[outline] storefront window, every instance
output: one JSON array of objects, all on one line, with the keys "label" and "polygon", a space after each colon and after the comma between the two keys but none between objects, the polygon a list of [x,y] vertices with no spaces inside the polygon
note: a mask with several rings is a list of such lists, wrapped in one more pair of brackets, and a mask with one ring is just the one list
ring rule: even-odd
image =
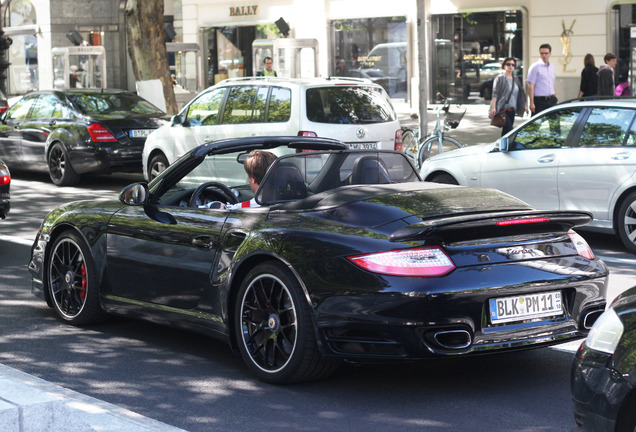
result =
[{"label": "storefront window", "polygon": [[522,13],[518,11],[500,11],[492,12],[440,15],[433,16],[431,20],[431,30],[433,35],[434,45],[432,52],[432,90],[431,95],[435,95],[439,92],[445,96],[456,98],[466,103],[482,103],[490,101],[493,79],[501,72],[500,63],[507,57],[515,57],[517,61],[516,74],[523,75],[523,42]]},{"label": "storefront window", "polygon": [[392,98],[406,98],[409,73],[406,17],[401,16],[357,19],[337,20],[329,21],[331,36],[334,46],[332,51],[334,55],[330,62],[330,74],[334,76],[341,76],[366,78],[383,86]]},{"label": "storefront window", "polygon": [[[636,73],[636,27],[633,26],[636,22],[636,4],[621,4],[612,6],[612,44],[615,48],[618,59],[615,71],[616,84],[630,82],[630,94],[634,96],[636,88],[634,85],[633,78]],[[603,64],[603,58],[596,59],[596,66]]]},{"label": "storefront window", "polygon": [[[13,42],[8,51],[9,55],[8,61],[11,63],[8,70],[8,86],[7,90],[10,95],[21,94],[38,89],[39,85],[37,51],[37,37],[33,34],[13,34],[11,37]],[[12,27],[32,25],[37,23],[35,8],[29,0],[13,0],[8,6],[5,16],[5,27]]]}]

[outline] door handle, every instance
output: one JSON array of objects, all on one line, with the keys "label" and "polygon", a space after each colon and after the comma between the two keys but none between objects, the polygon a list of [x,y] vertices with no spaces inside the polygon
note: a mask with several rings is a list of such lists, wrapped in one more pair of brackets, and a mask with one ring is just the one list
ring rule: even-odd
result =
[{"label": "door handle", "polygon": [[192,245],[198,248],[208,250],[213,249],[211,248],[215,245],[211,237],[207,236],[197,236],[192,239]]},{"label": "door handle", "polygon": [[51,127],[56,125],[56,120],[53,120],[49,122],[49,126],[51,126]]},{"label": "door handle", "polygon": [[553,162],[555,158],[554,154],[549,154],[551,155],[547,155],[540,158],[538,160],[539,163],[549,163]]},{"label": "door handle", "polygon": [[630,155],[630,153],[628,152],[621,152],[611,157],[611,159],[620,161],[629,159]]}]

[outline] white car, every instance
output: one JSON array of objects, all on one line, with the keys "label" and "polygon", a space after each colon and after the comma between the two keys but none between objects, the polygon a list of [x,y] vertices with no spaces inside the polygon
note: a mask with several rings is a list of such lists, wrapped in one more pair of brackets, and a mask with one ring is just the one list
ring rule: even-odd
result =
[{"label": "white car", "polygon": [[423,180],[475,187],[495,188],[520,198],[537,209],[584,210],[593,213],[593,221],[586,229],[617,234],[628,249],[636,254],[636,102],[616,100],[577,102],[558,105],[535,116],[494,143],[467,147],[428,158],[420,169]]},{"label": "white car", "polygon": [[222,139],[255,136],[314,136],[338,139],[352,149],[377,149],[402,150],[401,131],[397,115],[383,87],[366,80],[347,78],[322,78],[296,79],[256,77],[229,79],[205,90],[189,103],[166,125],[151,133],[146,140],[142,158],[145,180],[151,180],[184,153],[203,143]]}]

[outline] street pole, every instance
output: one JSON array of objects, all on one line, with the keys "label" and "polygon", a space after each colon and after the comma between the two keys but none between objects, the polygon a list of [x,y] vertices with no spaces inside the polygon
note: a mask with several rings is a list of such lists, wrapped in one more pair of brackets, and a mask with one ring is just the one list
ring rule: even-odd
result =
[{"label": "street pole", "polygon": [[3,19],[5,10],[8,6],[9,2],[5,2],[0,9],[0,31],[0,90],[6,98],[7,92],[7,71],[9,67],[10,63],[8,60],[8,51],[12,43],[13,42],[11,38],[7,36],[2,28]]},{"label": "street pole", "polygon": [[417,0],[417,31],[418,51],[419,89],[419,95],[418,99],[419,103],[420,138],[426,137],[428,132],[427,130],[428,124],[427,112],[428,92],[427,65],[428,65],[427,56],[427,25],[426,2],[429,0]]}]

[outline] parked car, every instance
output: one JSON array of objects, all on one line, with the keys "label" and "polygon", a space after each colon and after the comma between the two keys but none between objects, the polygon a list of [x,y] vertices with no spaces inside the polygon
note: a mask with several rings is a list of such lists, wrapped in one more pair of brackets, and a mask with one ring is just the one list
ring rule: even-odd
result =
[{"label": "parked car", "polygon": [[[132,184],[123,190],[118,201],[69,203],[50,212],[36,235],[29,266],[33,292],[47,300],[60,319],[74,325],[95,323],[107,312],[188,328],[217,337],[236,347],[250,370],[265,382],[284,383],[325,377],[338,361],[375,362],[489,353],[548,345],[583,336],[604,308],[608,270],[573,228],[592,219],[586,212],[536,211],[518,199],[498,191],[421,182],[406,154],[387,150],[349,150],[337,140],[305,137],[253,137],[218,141],[191,150],[151,182]],[[277,157],[254,194],[247,184],[225,183],[227,162],[233,160],[238,171],[247,152],[257,149],[270,150],[280,146],[299,152]],[[253,199],[261,206],[228,210],[223,204]]]},{"label": "parked car", "polygon": [[9,171],[5,163],[0,160],[0,218],[5,219],[10,210],[10,192],[11,176]]},{"label": "parked car", "polygon": [[438,155],[427,160],[422,166],[421,173],[424,180],[478,187],[494,187],[518,197],[539,209],[582,210],[591,212],[595,218],[586,229],[618,235],[628,249],[636,253],[636,106],[633,101],[609,100],[604,101],[575,102],[558,105],[537,115],[516,128],[494,143],[467,147]]},{"label": "parked car", "polygon": [[146,179],[151,180],[184,153],[203,143],[221,139],[265,135],[297,135],[335,138],[345,142],[352,149],[401,149],[401,129],[397,116],[386,93],[381,86],[350,78],[331,78],[297,79],[275,78],[240,78],[226,80],[204,91],[188,104],[166,125],[149,136],[143,151],[143,171]]},{"label": "parked car", "polygon": [[82,173],[94,172],[140,171],[143,145],[148,134],[165,122],[165,113],[135,94],[121,90],[83,89],[40,91],[27,94],[14,103],[1,118],[0,131],[0,157],[13,169],[48,171],[51,179],[56,185],[63,186],[77,184]]},{"label": "parked car", "polygon": [[632,432],[636,430],[636,287],[632,287],[617,297],[607,311],[597,320],[585,341],[578,350],[573,361],[571,376],[571,390],[574,406],[574,416],[580,431],[601,432]]}]

